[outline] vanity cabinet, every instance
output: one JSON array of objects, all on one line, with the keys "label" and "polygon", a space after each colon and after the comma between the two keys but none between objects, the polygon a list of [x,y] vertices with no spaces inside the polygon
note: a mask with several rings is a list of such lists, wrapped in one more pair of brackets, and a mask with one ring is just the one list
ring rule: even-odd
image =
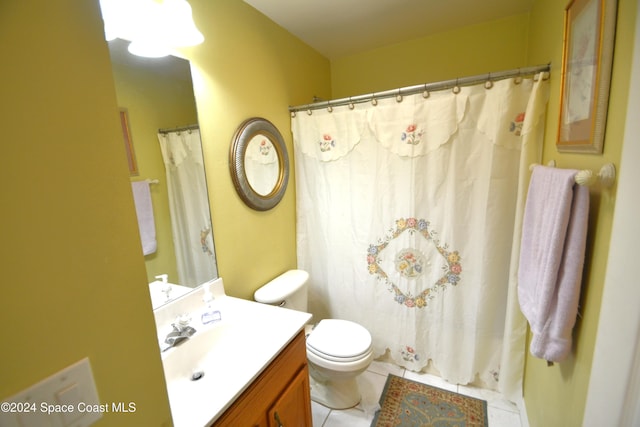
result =
[{"label": "vanity cabinet", "polygon": [[311,427],[312,423],[309,381],[304,331],[302,331],[285,347],[277,357],[237,399],[220,417],[212,426],[217,427],[230,426],[234,427],[243,426],[274,427]]}]

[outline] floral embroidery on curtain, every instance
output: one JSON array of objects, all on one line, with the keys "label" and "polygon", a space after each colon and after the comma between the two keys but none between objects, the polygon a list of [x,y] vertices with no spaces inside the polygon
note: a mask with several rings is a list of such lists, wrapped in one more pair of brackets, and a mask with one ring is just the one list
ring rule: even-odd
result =
[{"label": "floral embroidery on curtain", "polygon": [[292,125],[297,127],[298,131],[304,134],[297,148],[309,156],[321,161],[332,161],[347,155],[359,144],[367,122],[365,113],[358,111],[345,111],[335,110],[331,113],[323,116],[313,115],[302,113]]},{"label": "floral embroidery on curtain", "polygon": [[412,145],[416,145],[420,143],[425,131],[421,129],[418,129],[416,124],[410,124],[406,129],[401,135],[401,140],[408,144]]},{"label": "floral embroidery on curtain", "polygon": [[509,131],[514,133],[515,136],[520,136],[521,134],[523,124],[525,116],[525,113],[522,112],[517,115],[511,123],[509,129]]},{"label": "floral embroidery on curtain", "polygon": [[400,103],[383,100],[373,109],[369,111],[368,122],[371,131],[381,145],[397,155],[404,156],[420,156],[437,149],[441,145],[447,143],[455,132],[467,109],[467,97],[464,93],[454,97],[449,93],[443,92],[433,94],[427,99],[417,96],[407,97]]},{"label": "floral embroidery on curtain", "polygon": [[[378,280],[389,286],[395,301],[408,307],[424,308],[429,300],[435,297],[435,293],[449,285],[455,286],[460,280],[460,275],[462,271],[460,256],[457,251],[449,252],[447,244],[443,244],[436,238],[437,232],[429,229],[429,222],[423,219],[410,218],[406,219],[402,218],[396,221],[396,228],[391,230],[388,236],[379,240],[378,244],[369,245],[367,260],[369,273],[377,276]],[[416,233],[433,246],[441,256],[439,267],[443,275],[434,283],[414,296],[411,292],[404,292],[385,271],[382,267],[385,250],[390,242],[406,232],[413,236]],[[430,266],[419,248],[403,248],[386,257],[391,258],[399,276],[403,278],[414,279],[422,275],[426,267]]]}]

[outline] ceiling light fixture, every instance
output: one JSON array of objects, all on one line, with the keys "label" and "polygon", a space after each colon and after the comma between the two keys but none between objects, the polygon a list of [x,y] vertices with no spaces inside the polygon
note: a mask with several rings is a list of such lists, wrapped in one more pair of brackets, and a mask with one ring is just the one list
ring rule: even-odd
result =
[{"label": "ceiling light fixture", "polygon": [[128,49],[132,54],[149,57],[159,57],[169,55],[172,49],[197,45],[204,41],[204,36],[197,28],[193,19],[191,5],[185,0],[100,0],[105,29],[105,39],[110,40],[117,38],[132,41]]}]

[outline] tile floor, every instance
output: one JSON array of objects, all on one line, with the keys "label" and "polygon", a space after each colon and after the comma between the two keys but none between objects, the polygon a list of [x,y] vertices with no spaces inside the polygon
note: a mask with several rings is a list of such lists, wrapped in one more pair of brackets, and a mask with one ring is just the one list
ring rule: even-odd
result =
[{"label": "tile floor", "polygon": [[354,408],[346,410],[332,410],[314,402],[312,404],[313,427],[369,427],[373,419],[378,406],[378,401],[389,373],[412,380],[424,383],[448,390],[482,399],[487,401],[488,421],[490,427],[527,427],[528,423],[521,423],[519,408],[514,404],[504,399],[496,392],[465,386],[460,386],[448,383],[442,379],[434,375],[411,372],[390,363],[374,361],[366,372],[361,375],[358,379],[362,396],[362,402]]}]

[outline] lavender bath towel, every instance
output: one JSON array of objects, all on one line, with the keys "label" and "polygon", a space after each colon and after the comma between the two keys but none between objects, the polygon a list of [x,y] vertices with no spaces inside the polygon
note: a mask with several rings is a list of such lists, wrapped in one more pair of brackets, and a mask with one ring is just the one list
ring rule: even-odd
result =
[{"label": "lavender bath towel", "polygon": [[147,181],[137,181],[131,183],[133,194],[143,252],[145,256],[156,252],[157,247],[155,223],[149,184]]},{"label": "lavender bath towel", "polygon": [[531,355],[553,362],[559,362],[566,358],[571,349],[573,327],[576,321],[584,260],[588,220],[589,200],[588,188],[575,184],[575,175],[578,171],[536,166],[533,171],[527,197],[524,215],[518,281],[518,295],[521,309],[528,321],[533,335],[530,347]]}]

